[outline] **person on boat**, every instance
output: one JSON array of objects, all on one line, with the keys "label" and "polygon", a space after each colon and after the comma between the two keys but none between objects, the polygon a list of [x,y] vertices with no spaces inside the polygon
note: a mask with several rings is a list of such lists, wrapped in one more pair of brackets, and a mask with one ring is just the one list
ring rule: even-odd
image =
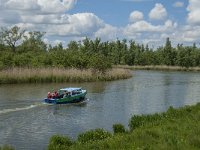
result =
[{"label": "person on boat", "polygon": [[57,97],[58,99],[59,95],[57,91],[56,90],[54,94],[56,99]]},{"label": "person on boat", "polygon": [[64,93],[63,98],[68,96],[68,92],[66,91],[64,91]]},{"label": "person on boat", "polygon": [[52,98],[52,96],[50,92],[48,92],[47,97],[48,99]]},{"label": "person on boat", "polygon": [[53,99],[58,98],[58,92],[56,90],[52,95],[52,97],[55,98]]}]

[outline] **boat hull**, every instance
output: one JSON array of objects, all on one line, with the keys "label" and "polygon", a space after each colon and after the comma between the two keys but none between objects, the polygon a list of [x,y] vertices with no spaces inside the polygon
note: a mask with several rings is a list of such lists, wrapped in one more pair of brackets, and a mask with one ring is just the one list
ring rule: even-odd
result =
[{"label": "boat hull", "polygon": [[46,98],[44,100],[45,103],[54,104],[62,104],[73,103],[77,103],[85,100],[85,96],[87,92],[85,90],[83,93],[76,95],[70,95],[66,97],[62,98],[53,99],[51,98],[52,99]]}]

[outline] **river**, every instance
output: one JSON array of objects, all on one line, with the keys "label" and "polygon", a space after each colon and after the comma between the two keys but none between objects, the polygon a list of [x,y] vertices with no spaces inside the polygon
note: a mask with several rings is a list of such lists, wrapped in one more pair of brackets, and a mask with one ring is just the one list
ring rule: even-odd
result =
[{"label": "river", "polygon": [[[76,140],[77,135],[90,129],[103,128],[109,131],[112,131],[112,125],[116,123],[122,123],[128,129],[128,122],[131,116],[137,114],[151,114],[157,112],[164,112],[171,106],[176,108],[186,105],[192,105],[200,102],[200,73],[194,72],[150,71],[133,71],[133,77],[129,79],[107,82],[79,83],[65,83],[61,84],[57,83],[49,84],[24,84],[0,85],[0,145],[5,144],[11,145],[18,150],[24,150],[46,149],[48,144],[49,138],[53,135],[57,134],[66,135]],[[48,91],[52,91],[64,87],[81,87],[88,90],[87,98],[90,100],[85,104],[73,105],[48,105],[43,103],[42,100],[46,96]]]}]

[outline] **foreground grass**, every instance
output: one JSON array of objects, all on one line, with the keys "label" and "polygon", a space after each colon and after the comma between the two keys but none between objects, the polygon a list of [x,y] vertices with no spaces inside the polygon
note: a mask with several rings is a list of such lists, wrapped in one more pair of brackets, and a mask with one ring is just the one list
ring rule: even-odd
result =
[{"label": "foreground grass", "polygon": [[187,67],[189,68],[178,66],[174,66],[158,65],[142,66],[136,66],[120,65],[116,65],[118,66],[114,66],[114,68],[121,68],[135,70],[160,70],[175,71],[200,71],[200,67]]},{"label": "foreground grass", "polygon": [[108,81],[122,79],[126,79],[130,77],[131,77],[131,73],[128,70],[120,68],[115,68],[108,71],[104,74],[100,73],[95,73],[91,70],[89,69],[85,70],[71,69],[51,68],[27,69],[29,68],[11,68],[13,69],[4,70],[0,71],[0,84],[9,83],[36,83],[57,82],[79,82],[100,81]]},{"label": "foreground grass", "polygon": [[14,148],[8,145],[3,145],[5,146],[0,146],[0,150],[14,150]]},{"label": "foreground grass", "polygon": [[115,150],[117,149],[121,150],[126,149],[166,149],[175,150],[179,149],[184,150],[193,150],[200,149],[200,104],[193,106],[187,106],[183,108],[177,109],[173,109],[171,106],[168,111],[165,113],[150,115],[134,116],[130,119],[129,126],[130,129],[124,133],[117,133],[107,136],[107,131],[106,134],[102,131],[103,136],[99,136],[100,131],[89,131],[84,134],[79,135],[77,141],[72,141],[66,137],[62,137],[58,138],[59,136],[50,139],[50,142],[48,148],[49,150],[62,149],[78,150],[101,149],[111,149]]}]

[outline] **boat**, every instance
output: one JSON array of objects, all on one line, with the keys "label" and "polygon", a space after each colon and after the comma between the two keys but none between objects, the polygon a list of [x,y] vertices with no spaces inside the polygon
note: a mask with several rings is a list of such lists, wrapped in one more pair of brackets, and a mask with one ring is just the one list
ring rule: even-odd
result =
[{"label": "boat", "polygon": [[83,88],[72,87],[68,87],[70,88],[63,88],[59,90],[57,91],[59,92],[55,92],[56,94],[49,95],[51,93],[49,92],[48,92],[48,96],[44,100],[45,103],[54,104],[62,104],[73,103],[77,103],[85,100],[85,97],[87,93],[87,91],[82,89]]}]

